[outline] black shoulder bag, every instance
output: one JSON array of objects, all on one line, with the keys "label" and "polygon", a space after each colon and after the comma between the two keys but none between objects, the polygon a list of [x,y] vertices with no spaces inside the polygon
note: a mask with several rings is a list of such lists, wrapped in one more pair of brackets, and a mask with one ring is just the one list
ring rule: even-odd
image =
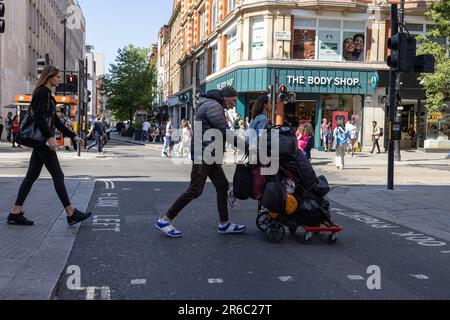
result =
[{"label": "black shoulder bag", "polygon": [[[21,120],[19,130],[16,137],[16,141],[21,145],[32,148],[45,147],[47,140],[39,128],[36,121],[32,111],[32,105],[30,105],[28,110],[25,114]],[[46,122],[51,126],[53,115],[49,111],[49,106],[46,113]]]}]

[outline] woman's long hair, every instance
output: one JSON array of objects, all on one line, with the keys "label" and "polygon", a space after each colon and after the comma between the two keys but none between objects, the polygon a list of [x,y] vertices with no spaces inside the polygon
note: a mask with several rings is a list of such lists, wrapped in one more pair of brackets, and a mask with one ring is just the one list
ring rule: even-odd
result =
[{"label": "woman's long hair", "polygon": [[42,72],[34,90],[33,95],[34,96],[38,88],[46,84],[49,80],[50,79],[54,77],[60,73],[60,71],[58,68],[51,66],[46,66]]},{"label": "woman's long hair", "polygon": [[253,106],[252,111],[252,119],[255,119],[258,115],[263,114],[265,105],[268,103],[269,103],[269,99],[267,95],[263,95],[259,97]]}]

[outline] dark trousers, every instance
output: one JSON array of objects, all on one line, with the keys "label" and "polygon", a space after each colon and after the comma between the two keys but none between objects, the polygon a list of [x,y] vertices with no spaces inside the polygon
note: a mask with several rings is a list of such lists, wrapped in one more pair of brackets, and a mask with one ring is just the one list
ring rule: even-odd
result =
[{"label": "dark trousers", "polygon": [[211,165],[203,164],[194,164],[192,168],[191,179],[190,185],[187,191],[180,196],[179,198],[168,211],[166,215],[170,219],[175,219],[178,214],[193,200],[198,198],[202,194],[208,177],[210,178],[217,192],[217,204],[220,218],[220,222],[225,222],[229,221],[227,201],[227,194],[229,187],[229,183],[221,165],[215,164]]},{"label": "dark trousers", "polygon": [[34,183],[40,176],[44,164],[52,177],[55,189],[61,202],[65,208],[71,205],[65,185],[64,180],[64,175],[61,168],[56,152],[51,150],[47,147],[43,147],[39,148],[35,148],[32,153],[27,174],[20,187],[16,203],[16,206],[23,206],[24,203],[31,190]]},{"label": "dark trousers", "polygon": [[0,124],[0,142],[2,137],[2,136],[4,128],[3,124]]},{"label": "dark trousers", "polygon": [[371,153],[375,153],[374,152],[376,148],[378,149],[378,153],[381,153],[381,150],[379,144],[379,139],[375,139],[373,143],[373,148]]},{"label": "dark trousers", "polygon": [[95,134],[95,142],[89,146],[88,145],[88,150],[93,149],[91,148],[97,147],[98,153],[102,152],[103,146],[102,136]]}]

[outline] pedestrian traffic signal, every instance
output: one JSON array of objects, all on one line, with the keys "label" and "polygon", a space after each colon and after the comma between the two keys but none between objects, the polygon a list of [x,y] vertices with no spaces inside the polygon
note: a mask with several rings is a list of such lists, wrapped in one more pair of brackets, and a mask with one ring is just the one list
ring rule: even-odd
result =
[{"label": "pedestrian traffic signal", "polygon": [[288,91],[286,86],[285,85],[281,85],[279,88],[279,100],[282,101],[286,101],[288,97]]},{"label": "pedestrian traffic signal", "polygon": [[5,15],[6,10],[5,7],[5,2],[4,4],[3,0],[0,0],[0,33],[4,33],[5,31],[5,20],[3,19]]},{"label": "pedestrian traffic signal", "polygon": [[72,93],[76,94],[78,91],[78,79],[77,75],[72,74],[68,74],[67,76],[66,74],[66,90]]},{"label": "pedestrian traffic signal", "polygon": [[45,58],[41,58],[36,60],[36,69],[38,77],[40,76],[40,75],[43,71],[47,65],[47,62]]}]

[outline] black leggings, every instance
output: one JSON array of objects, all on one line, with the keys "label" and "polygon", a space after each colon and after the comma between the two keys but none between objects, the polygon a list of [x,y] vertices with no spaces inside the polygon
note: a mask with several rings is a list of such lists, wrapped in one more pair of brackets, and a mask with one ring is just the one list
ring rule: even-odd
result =
[{"label": "black leggings", "polygon": [[40,148],[35,148],[32,153],[27,174],[20,187],[16,203],[16,206],[23,206],[26,199],[29,194],[34,183],[39,177],[44,164],[52,177],[55,189],[58,195],[60,200],[65,208],[71,205],[65,185],[64,180],[64,176],[56,153],[47,147],[42,147]]}]

